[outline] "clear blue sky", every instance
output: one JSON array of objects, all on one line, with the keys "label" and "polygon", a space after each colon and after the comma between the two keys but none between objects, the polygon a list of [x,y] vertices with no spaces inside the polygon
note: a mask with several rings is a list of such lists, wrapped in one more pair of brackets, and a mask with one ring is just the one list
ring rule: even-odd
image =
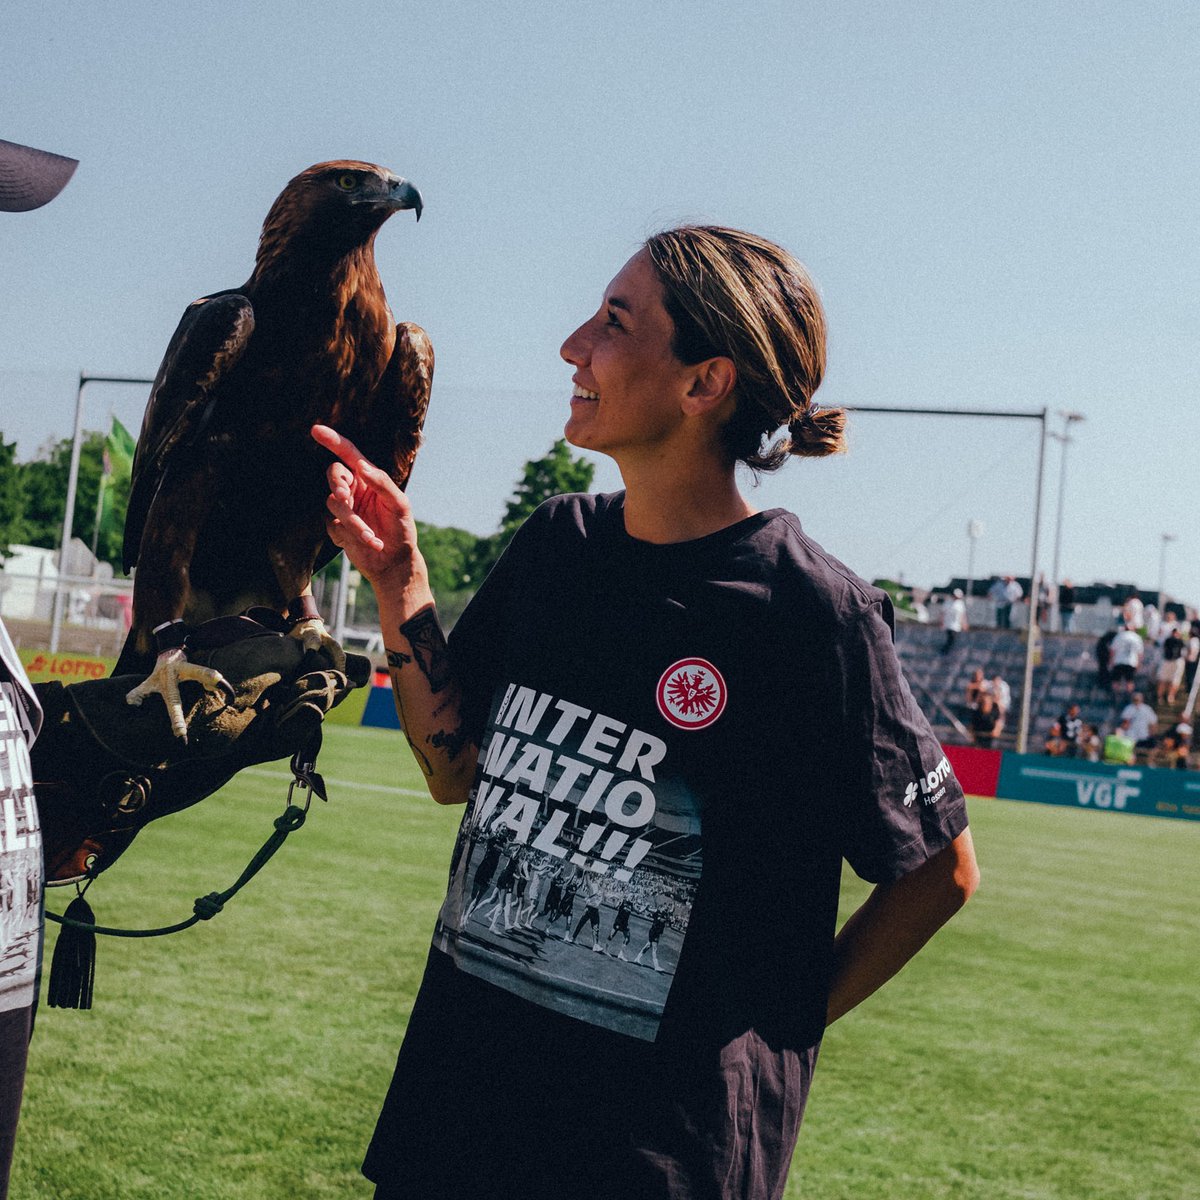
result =
[{"label": "clear blue sky", "polygon": [[[1162,532],[1178,534],[1167,555],[1167,590],[1200,604],[1198,359],[1200,348],[1200,6],[1190,3],[888,4],[546,3],[219,3],[98,5],[11,5],[0,20],[0,136],[81,159],[70,187],[44,210],[0,219],[0,432],[28,456],[49,436],[70,434],[78,371],[152,376],[181,311],[196,296],[246,279],[263,215],[286,180],[311,163],[339,156],[379,161],[415,181],[427,201],[421,224],[401,213],[380,234],[377,257],[394,312],[428,328],[439,356],[433,407],[411,492],[424,520],[491,532],[525,460],[543,453],[562,429],[571,383],[556,350],[647,232],[686,218],[740,225],[779,239],[808,264],[822,288],[832,328],[824,403],[1079,410],[1088,416],[1070,449],[1061,574],[1157,586]],[[933,584],[967,570],[967,520],[982,519],[976,573],[1029,570],[1037,441],[1033,423],[861,417],[846,460],[791,464],[757,491],[756,503],[792,507],[815,536],[861,573]],[[87,426],[105,427],[110,410],[136,429],[145,397],[135,389],[90,388]],[[1050,569],[1059,458],[1049,444],[1042,564]],[[613,468],[601,463],[597,486],[620,486]]]}]

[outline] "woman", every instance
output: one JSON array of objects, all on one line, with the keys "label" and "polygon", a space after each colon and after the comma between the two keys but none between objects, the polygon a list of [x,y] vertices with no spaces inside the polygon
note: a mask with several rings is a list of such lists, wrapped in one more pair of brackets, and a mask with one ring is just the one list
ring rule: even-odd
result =
[{"label": "woman", "polygon": [[[567,339],[560,353],[575,368],[567,440],[615,459],[626,485],[622,494],[555,498],[527,521],[456,626],[449,648],[441,638],[407,500],[341,436],[320,426],[313,435],[342,460],[330,467],[330,534],[375,586],[402,726],[427,763],[429,790],[441,803],[466,803],[468,828],[487,814],[534,848],[623,883],[682,898],[671,917],[678,958],[671,972],[644,972],[546,940],[533,963],[495,959],[468,938],[459,919],[466,864],[452,877],[423,982],[364,1169],[383,1197],[506,1196],[775,1197],[781,1195],[823,1029],[890,978],[967,898],[978,880],[960,788],[901,677],[891,641],[891,604],[808,539],[791,513],[755,510],[737,488],[738,462],[760,471],[842,449],[842,414],[811,403],[824,370],[825,320],[815,289],[799,264],[772,242],[734,230],[691,226],[653,236],[612,281],[597,312]],[[834,938],[841,858],[878,886]],[[564,1072],[589,1085],[589,1120],[556,1104]]]},{"label": "woman", "polygon": [[978,706],[972,715],[970,725],[975,746],[990,748],[1002,727],[1002,713],[996,705],[991,692],[989,691],[981,694]]}]

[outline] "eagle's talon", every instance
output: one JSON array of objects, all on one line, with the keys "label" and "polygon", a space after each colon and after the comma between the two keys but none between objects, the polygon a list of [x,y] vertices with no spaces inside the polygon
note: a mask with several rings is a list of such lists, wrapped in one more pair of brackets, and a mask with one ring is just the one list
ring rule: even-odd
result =
[{"label": "eagle's talon", "polygon": [[196,682],[209,691],[222,689],[232,696],[232,688],[218,671],[189,662],[182,648],[174,648],[161,653],[150,676],[126,694],[126,704],[139,707],[147,696],[157,694],[163,698],[174,735],[187,743],[187,728],[179,691],[179,683],[186,680]]},{"label": "eagle's talon", "polygon": [[298,621],[290,631],[290,635],[299,639],[305,652],[314,651],[322,652],[331,659],[335,670],[344,672],[346,667],[346,655],[340,644],[328,632],[320,617],[309,617]]}]

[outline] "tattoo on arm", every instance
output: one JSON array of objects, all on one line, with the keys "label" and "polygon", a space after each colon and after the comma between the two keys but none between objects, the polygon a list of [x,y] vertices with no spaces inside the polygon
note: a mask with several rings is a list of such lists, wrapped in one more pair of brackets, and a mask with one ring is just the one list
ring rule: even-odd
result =
[{"label": "tattoo on arm", "polygon": [[440,730],[431,737],[430,743],[433,747],[444,749],[447,756],[450,760],[454,760],[470,739],[460,726],[450,731]]},{"label": "tattoo on arm", "polygon": [[432,778],[434,771],[433,766],[428,757],[412,738],[408,731],[408,724],[404,713],[403,702],[397,677],[399,669],[397,665],[390,663],[391,655],[389,651],[390,672],[392,681],[394,702],[401,729],[424,775],[428,778]]},{"label": "tattoo on arm", "polygon": [[451,666],[445,637],[434,609],[426,608],[399,627],[399,632],[407,638],[412,648],[418,666],[427,679],[432,693],[436,694],[444,689],[451,681]]},{"label": "tattoo on arm", "polygon": [[412,657],[399,651],[385,650],[386,658],[389,668],[400,669],[406,664],[412,662]]}]

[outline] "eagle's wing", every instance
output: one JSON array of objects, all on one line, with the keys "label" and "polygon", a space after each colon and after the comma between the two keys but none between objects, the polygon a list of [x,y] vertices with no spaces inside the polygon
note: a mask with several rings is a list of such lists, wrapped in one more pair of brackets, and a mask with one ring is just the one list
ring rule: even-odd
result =
[{"label": "eagle's wing", "polygon": [[[397,323],[394,349],[357,435],[359,446],[369,458],[385,469],[402,489],[407,485],[422,438],[421,433],[429,403],[434,366],[434,353],[430,339],[421,327],[412,322]],[[317,557],[315,570],[319,570],[339,554],[339,548],[326,539]]]},{"label": "eagle's wing", "polygon": [[403,489],[407,484],[421,440],[421,433],[429,403],[434,367],[434,353],[429,337],[420,326],[407,322],[397,323],[396,342],[380,390],[380,403],[394,405],[395,431],[391,456],[383,460],[398,485]]},{"label": "eagle's wing", "polygon": [[211,399],[222,379],[226,377],[243,353],[255,326],[250,299],[233,290],[197,300],[186,310],[170,342],[152,388],[135,453],[123,545],[124,568],[127,574],[137,562],[146,520],[174,451],[193,442],[205,425]]}]

